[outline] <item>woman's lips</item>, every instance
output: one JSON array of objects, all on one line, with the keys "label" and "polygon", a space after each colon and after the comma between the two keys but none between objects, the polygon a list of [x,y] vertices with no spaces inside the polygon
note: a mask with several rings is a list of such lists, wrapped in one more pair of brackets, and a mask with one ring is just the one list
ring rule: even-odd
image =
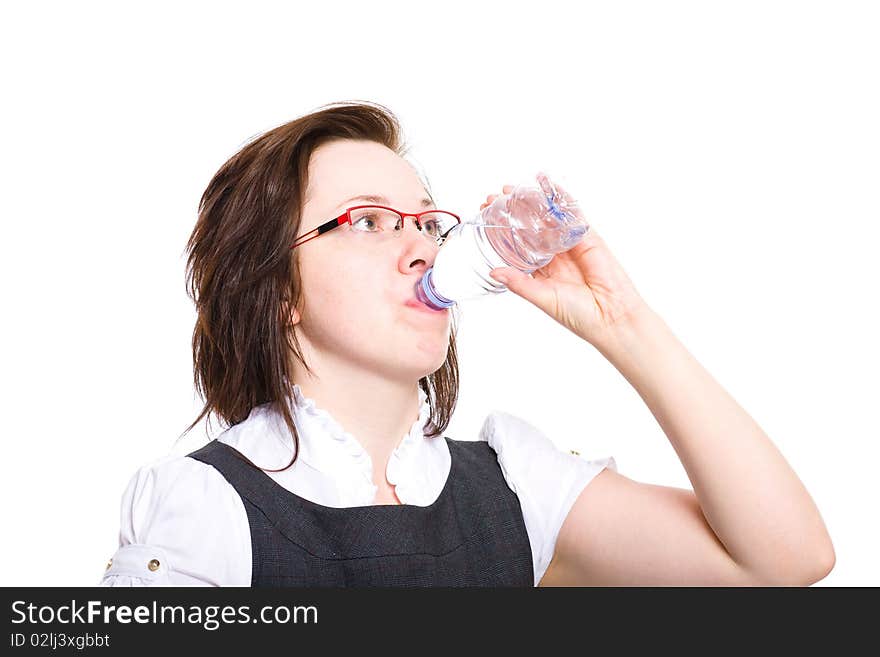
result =
[{"label": "woman's lips", "polygon": [[443,314],[449,309],[444,308],[442,309],[436,310],[428,306],[420,301],[416,299],[411,299],[407,301],[406,300],[405,305],[419,311],[436,315]]}]

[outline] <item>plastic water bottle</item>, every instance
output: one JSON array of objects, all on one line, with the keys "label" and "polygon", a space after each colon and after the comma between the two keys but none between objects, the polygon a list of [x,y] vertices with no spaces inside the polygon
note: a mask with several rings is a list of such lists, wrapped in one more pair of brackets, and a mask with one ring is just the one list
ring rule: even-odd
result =
[{"label": "plastic water bottle", "polygon": [[537,174],[539,186],[519,185],[506,195],[499,196],[471,221],[462,222],[450,231],[438,252],[433,267],[427,270],[415,286],[417,299],[436,310],[448,308],[461,300],[506,291],[508,287],[488,275],[494,268],[513,267],[529,274],[548,263],[558,253],[566,251],[582,240],[589,227],[575,200],[554,186],[544,174]]}]

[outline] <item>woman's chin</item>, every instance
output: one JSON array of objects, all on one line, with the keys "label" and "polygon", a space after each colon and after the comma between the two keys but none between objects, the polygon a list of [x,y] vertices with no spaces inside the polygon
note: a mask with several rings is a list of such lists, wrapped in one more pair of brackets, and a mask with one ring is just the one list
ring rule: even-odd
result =
[{"label": "woman's chin", "polygon": [[448,341],[443,342],[427,339],[421,339],[416,342],[412,355],[408,360],[421,372],[425,372],[421,376],[426,376],[438,370],[446,362],[448,351]]}]

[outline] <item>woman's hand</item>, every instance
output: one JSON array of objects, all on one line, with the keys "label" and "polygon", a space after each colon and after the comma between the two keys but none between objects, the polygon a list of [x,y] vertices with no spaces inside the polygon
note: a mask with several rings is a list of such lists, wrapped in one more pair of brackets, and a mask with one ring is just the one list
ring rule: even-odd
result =
[{"label": "woman's hand", "polygon": [[[646,306],[631,281],[596,231],[592,224],[581,241],[567,251],[556,254],[548,264],[534,271],[531,276],[511,267],[497,268],[490,272],[493,278],[503,283],[512,291],[536,306],[565,327],[594,345]],[[536,177],[545,194],[555,194],[578,216],[586,221],[577,206],[577,202],[542,172]],[[498,195],[490,195],[480,209],[492,203]],[[503,195],[513,191],[513,185],[504,185]]]}]

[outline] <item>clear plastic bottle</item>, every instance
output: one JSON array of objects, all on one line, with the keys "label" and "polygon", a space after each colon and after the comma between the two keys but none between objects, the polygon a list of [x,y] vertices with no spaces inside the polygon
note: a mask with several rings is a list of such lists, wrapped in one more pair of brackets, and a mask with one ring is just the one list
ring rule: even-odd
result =
[{"label": "clear plastic bottle", "polygon": [[508,194],[498,197],[472,220],[459,224],[448,234],[435,259],[433,267],[427,270],[415,287],[417,299],[436,310],[450,307],[460,300],[507,291],[507,287],[489,275],[494,268],[513,267],[529,274],[548,263],[558,253],[566,251],[582,240],[589,227],[575,200],[565,193],[560,193],[544,174],[538,174],[539,187],[520,184]]}]

